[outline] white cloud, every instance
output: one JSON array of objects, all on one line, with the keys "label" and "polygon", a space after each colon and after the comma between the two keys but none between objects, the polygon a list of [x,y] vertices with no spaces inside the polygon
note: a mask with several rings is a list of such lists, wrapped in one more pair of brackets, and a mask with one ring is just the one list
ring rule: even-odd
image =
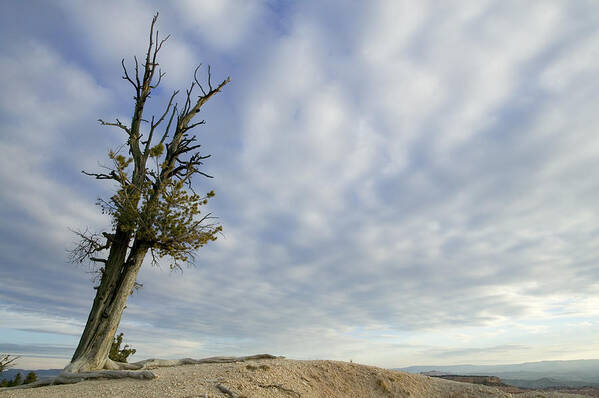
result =
[{"label": "white cloud", "polygon": [[240,2],[229,0],[215,2],[208,0],[183,0],[172,4],[178,12],[177,18],[184,23],[188,29],[200,38],[207,41],[211,45],[222,51],[232,51],[247,39],[247,35],[253,33],[251,29],[259,28],[259,19],[262,15],[264,5],[261,1],[245,2]]},{"label": "white cloud", "polygon": [[85,55],[93,58],[100,65],[107,63],[116,63],[122,58],[132,57],[135,53],[142,62],[149,34],[149,25],[156,10],[147,2],[132,0],[121,1],[111,0],[100,3],[83,3],[71,0],[63,0],[59,4],[63,11],[68,17],[71,23],[77,27],[77,31],[81,33],[85,42],[84,46],[89,49]]},{"label": "white cloud", "polygon": [[[598,167],[599,147],[595,138],[597,84],[587,76],[596,75],[596,25],[577,17],[580,10],[557,2],[532,3],[525,8],[514,2],[479,2],[462,7],[438,6],[431,3],[385,2],[339,9],[333,21],[307,3],[289,9],[285,34],[262,27],[278,16],[264,11],[264,5],[181,3],[162,13],[165,27],[173,27],[176,34],[163,53],[169,88],[188,83],[196,58],[208,48],[223,65],[237,71],[230,90],[215,98],[205,119],[238,109],[205,140],[231,139],[235,144],[209,161],[217,172],[215,210],[225,225],[225,238],[201,250],[198,268],[166,276],[165,269],[144,268],[139,277],[145,288],[130,298],[122,325],[134,345],[149,356],[267,351],[290,356],[350,359],[398,367],[397,358],[487,361],[490,354],[497,361],[547,358],[562,331],[579,332],[596,322],[598,305],[590,294],[598,287],[599,275],[594,267],[598,246],[596,204],[599,190],[592,173]],[[151,8],[129,1],[117,15],[109,4],[87,8],[66,2],[67,14],[90,48],[86,54],[100,74],[86,73],[47,46],[38,43],[0,59],[11,80],[14,104],[9,95],[0,99],[11,121],[22,133],[3,134],[3,181],[12,188],[2,195],[4,208],[25,212],[35,221],[15,226],[52,232],[45,242],[66,242],[58,230],[68,225],[101,223],[77,181],[52,181],[42,171],[48,163],[67,154],[76,131],[104,113],[122,113],[119,90],[99,87],[105,73],[97,65],[143,50]],[[117,134],[94,141],[93,150],[68,158],[91,168]],[[582,355],[584,344],[571,346],[562,356]],[[115,17],[114,30],[105,29],[105,17]],[[27,180],[17,177],[24,168],[31,173]],[[585,334],[585,342],[596,352],[596,344]],[[37,57],[45,69],[30,68]],[[54,72],[53,82],[44,81],[45,74]],[[49,133],[36,140],[43,127]],[[177,341],[164,340],[177,332]],[[32,108],[50,111],[30,114]],[[76,142],[78,149],[90,143]]]},{"label": "white cloud", "polygon": [[[10,114],[0,148],[5,155],[0,160],[0,175],[3,185],[12,187],[3,191],[2,198],[6,211],[27,213],[35,221],[30,230],[41,240],[54,240],[53,244],[63,244],[71,238],[67,227],[77,228],[82,224],[97,225],[103,222],[92,205],[76,191],[60,172],[53,170],[55,163],[68,159],[76,161],[75,168],[89,165],[89,157],[75,152],[77,148],[72,143],[80,138],[77,126],[81,119],[93,119],[93,112],[103,108],[110,98],[110,94],[96,83],[90,75],[46,46],[35,42],[25,42],[15,50],[5,53],[0,59],[0,64],[9,78],[0,99],[3,106]],[[16,225],[17,230],[26,225]]]},{"label": "white cloud", "polygon": [[2,328],[11,329],[36,331],[42,333],[52,333],[77,336],[83,329],[84,325],[81,321],[70,318],[54,316],[50,316],[42,313],[28,312],[24,313],[14,308],[14,306],[7,306],[0,307],[0,314],[3,320],[2,324]]}]

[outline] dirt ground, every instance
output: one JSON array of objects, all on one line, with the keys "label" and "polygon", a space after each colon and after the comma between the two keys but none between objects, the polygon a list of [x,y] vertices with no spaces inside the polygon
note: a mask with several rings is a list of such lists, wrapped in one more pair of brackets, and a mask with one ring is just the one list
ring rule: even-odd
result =
[{"label": "dirt ground", "polygon": [[21,390],[11,390],[0,392],[0,398],[17,397],[83,397],[120,397],[125,398],[148,397],[212,398],[235,397],[257,398],[280,397],[284,398],[315,397],[321,398],[374,397],[423,397],[446,398],[505,397],[531,398],[554,397],[577,397],[573,395],[555,393],[535,392],[514,395],[494,388],[445,380],[351,363],[335,361],[304,361],[281,359],[265,359],[238,363],[189,365],[154,369],[157,378],[153,380],[134,380],[130,379],[85,381],[77,384],[52,386]]}]

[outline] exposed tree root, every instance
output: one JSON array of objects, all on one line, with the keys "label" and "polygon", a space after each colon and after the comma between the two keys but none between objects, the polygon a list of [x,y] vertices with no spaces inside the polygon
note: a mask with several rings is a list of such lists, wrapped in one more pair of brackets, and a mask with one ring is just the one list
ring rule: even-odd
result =
[{"label": "exposed tree root", "polygon": [[[146,360],[133,363],[122,363],[109,360],[106,363],[116,364],[117,369],[136,370],[143,370],[152,369],[160,367],[167,367],[193,364],[216,363],[225,363],[242,362],[250,360],[263,359],[271,359],[282,358],[268,354],[259,354],[257,355],[238,357],[227,357],[223,356],[211,357],[197,360],[190,358],[186,358],[175,360],[151,359]],[[104,365],[108,367],[113,365]]]},{"label": "exposed tree root", "polygon": [[122,378],[147,379],[154,379],[156,376],[149,370],[140,371],[122,370],[100,370],[93,372],[85,372],[75,373],[63,372],[57,377],[40,380],[29,384],[24,384],[17,386],[5,388],[0,388],[1,391],[12,389],[22,389],[40,387],[51,385],[72,384],[86,380],[99,379],[118,379]]},{"label": "exposed tree root", "polygon": [[284,358],[266,354],[258,354],[258,355],[235,357],[228,357],[222,356],[199,359],[185,358],[176,360],[150,359],[132,363],[125,363],[107,360],[103,370],[87,372],[70,372],[63,370],[59,376],[51,378],[40,380],[33,383],[4,388],[0,388],[0,391],[40,387],[49,385],[72,384],[86,380],[99,379],[113,379],[130,378],[144,380],[149,380],[157,377],[154,373],[149,370],[161,367],[167,367],[196,364],[221,363],[232,363],[260,359],[271,359]]},{"label": "exposed tree root", "polygon": [[216,387],[222,392],[227,395],[231,398],[237,398],[238,396],[229,389],[222,384],[218,384]]},{"label": "exposed tree root", "polygon": [[264,385],[260,384],[259,387],[264,388],[275,388],[280,390],[288,394],[299,398],[302,397],[300,393],[282,386],[281,384],[274,384]]}]

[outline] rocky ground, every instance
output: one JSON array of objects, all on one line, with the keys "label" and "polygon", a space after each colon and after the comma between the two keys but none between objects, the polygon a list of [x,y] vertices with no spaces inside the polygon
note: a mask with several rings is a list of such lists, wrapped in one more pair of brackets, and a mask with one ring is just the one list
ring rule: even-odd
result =
[{"label": "rocky ground", "polygon": [[85,381],[77,384],[52,386],[21,390],[6,390],[0,393],[0,398],[17,397],[90,397],[120,397],[125,398],[148,397],[212,398],[239,397],[279,397],[290,398],[307,397],[338,398],[357,397],[421,397],[450,398],[500,397],[537,398],[577,397],[573,395],[548,392],[530,392],[515,395],[492,387],[463,383],[351,363],[332,361],[302,361],[277,358],[251,361],[239,363],[187,365],[152,370],[158,377],[153,380],[134,380],[130,379]]}]

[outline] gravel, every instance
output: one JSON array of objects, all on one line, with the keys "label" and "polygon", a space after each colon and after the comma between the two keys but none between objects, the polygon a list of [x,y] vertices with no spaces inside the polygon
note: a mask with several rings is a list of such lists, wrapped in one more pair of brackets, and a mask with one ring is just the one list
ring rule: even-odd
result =
[{"label": "gravel", "polygon": [[351,363],[335,361],[301,361],[276,358],[235,363],[188,365],[155,369],[156,380],[137,380],[129,379],[84,381],[76,384],[51,386],[29,389],[0,391],[0,398],[19,397],[56,398],[73,397],[83,398],[112,397],[132,398],[143,397],[217,398],[230,397],[242,398],[295,397],[343,398],[350,397],[417,397],[460,398],[495,397],[541,398],[576,397],[568,394],[537,392],[513,395],[494,388],[478,385],[463,383]]}]

